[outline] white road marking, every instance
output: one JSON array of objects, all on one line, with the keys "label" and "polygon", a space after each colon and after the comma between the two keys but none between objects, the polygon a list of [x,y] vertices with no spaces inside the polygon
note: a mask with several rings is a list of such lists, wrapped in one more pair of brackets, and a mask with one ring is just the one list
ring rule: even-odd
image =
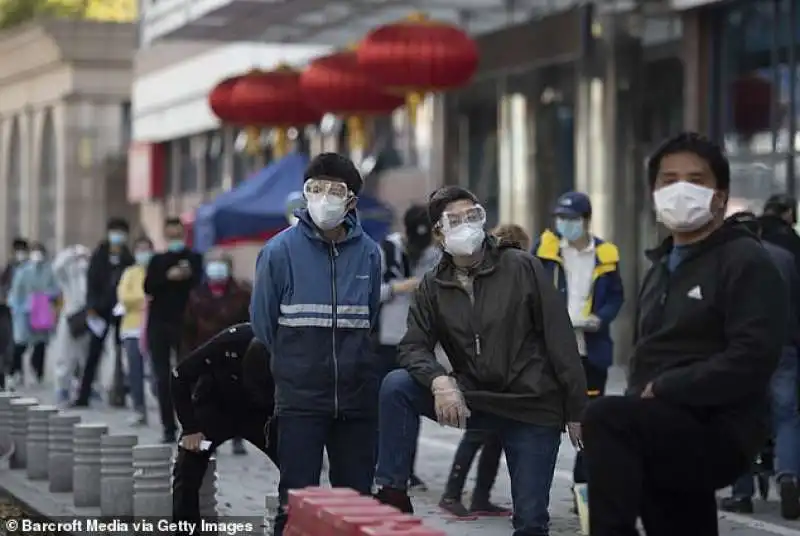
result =
[{"label": "white road marking", "polygon": [[[719,512],[719,518],[747,528],[773,534],[777,536],[800,536],[800,530],[795,529],[772,523],[767,522],[736,514]],[[419,443],[428,447],[448,452],[455,453],[457,445],[450,442],[421,436],[419,439]],[[572,482],[572,472],[561,469],[556,469],[555,473],[555,477],[561,480]],[[507,467],[504,455],[501,459],[501,465]]]}]

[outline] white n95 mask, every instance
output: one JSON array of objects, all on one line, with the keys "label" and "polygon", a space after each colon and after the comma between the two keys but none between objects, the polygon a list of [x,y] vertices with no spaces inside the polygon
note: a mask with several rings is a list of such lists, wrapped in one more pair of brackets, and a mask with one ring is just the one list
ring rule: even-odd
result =
[{"label": "white n95 mask", "polygon": [[311,217],[315,224],[321,229],[326,231],[333,229],[343,222],[345,218],[346,212],[347,199],[338,199],[327,196],[320,197],[322,198],[308,200],[308,210]]},{"label": "white n95 mask", "polygon": [[676,232],[690,232],[698,230],[712,220],[711,202],[715,193],[714,189],[694,184],[685,181],[681,181],[661,188],[653,192],[653,197],[657,218],[661,222],[670,230]]},{"label": "white n95 mask", "polygon": [[454,256],[469,256],[476,252],[481,246],[485,237],[485,232],[481,223],[464,223],[444,233],[444,250]]}]

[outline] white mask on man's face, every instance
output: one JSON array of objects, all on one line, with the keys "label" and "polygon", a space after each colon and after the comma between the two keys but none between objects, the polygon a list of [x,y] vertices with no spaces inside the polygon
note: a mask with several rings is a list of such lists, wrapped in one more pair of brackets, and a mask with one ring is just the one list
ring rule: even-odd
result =
[{"label": "white mask on man's face", "polygon": [[316,199],[308,200],[308,210],[312,219],[317,226],[324,231],[334,229],[344,221],[346,214],[347,199],[342,199],[334,198],[326,195]]},{"label": "white mask on man's face", "polygon": [[701,228],[713,219],[711,204],[715,191],[714,189],[694,184],[684,181],[680,181],[658,189],[653,193],[653,197],[658,221],[662,222],[671,232],[692,232]]},{"label": "white mask on man's face", "polygon": [[485,236],[485,232],[481,223],[464,223],[444,233],[444,250],[454,256],[467,256],[471,255],[477,251],[483,243]]}]

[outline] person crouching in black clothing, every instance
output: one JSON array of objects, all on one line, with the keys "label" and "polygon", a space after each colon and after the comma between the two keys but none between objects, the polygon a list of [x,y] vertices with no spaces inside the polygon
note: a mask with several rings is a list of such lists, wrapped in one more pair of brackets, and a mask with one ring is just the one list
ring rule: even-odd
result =
[{"label": "person crouching in black clothing", "polygon": [[274,384],[269,372],[269,355],[265,347],[254,339],[250,323],[244,323],[225,329],[186,357],[173,371],[171,382],[173,403],[183,431],[173,472],[173,520],[198,522],[200,518],[198,494],[210,457],[223,442],[239,437],[244,438],[264,453],[277,465],[276,442],[276,427],[271,423],[274,409]]}]

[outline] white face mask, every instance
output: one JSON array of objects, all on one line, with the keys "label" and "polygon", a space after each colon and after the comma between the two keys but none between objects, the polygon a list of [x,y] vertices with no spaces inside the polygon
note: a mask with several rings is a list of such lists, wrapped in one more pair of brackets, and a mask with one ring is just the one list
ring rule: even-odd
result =
[{"label": "white face mask", "polygon": [[482,224],[465,223],[454,228],[445,233],[444,238],[444,250],[454,256],[468,256],[473,254],[479,249],[483,242],[485,237],[485,233]]},{"label": "white face mask", "polygon": [[30,255],[30,260],[35,263],[40,263],[44,261],[44,255],[42,252],[38,251],[32,251]]},{"label": "white face mask", "polygon": [[311,217],[315,224],[322,230],[329,230],[333,229],[343,222],[345,218],[346,212],[347,199],[340,200],[338,199],[332,199],[326,196],[320,198],[308,201],[308,210]]},{"label": "white face mask", "polygon": [[655,190],[653,197],[658,221],[662,222],[669,230],[676,232],[690,232],[698,230],[712,220],[711,202],[716,190],[683,181]]}]

